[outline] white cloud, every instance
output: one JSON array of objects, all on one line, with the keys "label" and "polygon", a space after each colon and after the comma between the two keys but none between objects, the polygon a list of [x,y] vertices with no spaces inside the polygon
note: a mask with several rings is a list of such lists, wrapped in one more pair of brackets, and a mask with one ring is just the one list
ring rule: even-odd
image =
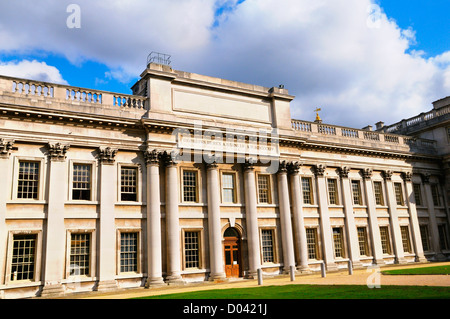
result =
[{"label": "white cloud", "polygon": [[53,66],[49,66],[44,62],[39,62],[35,60],[31,61],[27,60],[21,60],[23,61],[1,62],[0,60],[0,74],[7,76],[23,78],[33,80],[40,81],[63,84],[67,84],[67,81],[64,80],[59,70]]},{"label": "white cloud", "polygon": [[[247,0],[239,5],[237,0],[146,0],[76,1],[81,10],[81,29],[69,29],[66,25],[68,0],[43,0],[36,2],[26,0],[0,1],[0,52],[24,52],[28,54],[34,50],[46,51],[65,56],[74,63],[81,63],[87,59],[105,63],[110,69],[103,80],[114,79],[124,82],[140,73],[144,69],[148,53],[154,50],[171,54],[174,68],[187,71],[268,86],[283,84],[296,98],[292,104],[291,111],[293,117],[308,120],[314,119],[314,109],[319,106],[323,109],[322,116],[325,122],[350,126],[361,127],[382,120],[389,123],[429,110],[431,102],[450,94],[450,51],[436,57],[426,58],[426,52],[412,50],[417,36],[413,28],[403,30],[381,11],[377,12],[372,0],[282,0]],[[218,7],[224,7],[219,16],[215,14]]]}]

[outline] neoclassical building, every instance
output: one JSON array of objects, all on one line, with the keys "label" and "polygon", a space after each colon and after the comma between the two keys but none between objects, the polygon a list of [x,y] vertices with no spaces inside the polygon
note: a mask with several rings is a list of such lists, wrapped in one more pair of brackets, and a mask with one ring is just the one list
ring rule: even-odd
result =
[{"label": "neoclassical building", "polygon": [[[293,267],[299,272],[316,271],[323,262],[329,271],[352,267],[444,260],[449,256],[449,198],[450,98],[435,102],[432,118],[403,121],[390,127],[377,122],[377,129],[358,129],[291,119],[290,102],[294,99],[283,86],[269,88],[174,70],[166,64],[150,63],[128,95],[0,76],[0,298],[18,298],[67,294],[74,292],[145,286],[150,288],[162,285],[256,276],[258,269],[268,276],[286,273]],[[432,120],[434,126],[422,124]],[[417,129],[407,130],[417,123]]]}]

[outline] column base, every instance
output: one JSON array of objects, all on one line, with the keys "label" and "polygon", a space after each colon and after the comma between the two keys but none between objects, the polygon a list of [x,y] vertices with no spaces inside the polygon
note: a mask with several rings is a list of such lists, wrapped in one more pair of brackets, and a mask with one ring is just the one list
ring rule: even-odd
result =
[{"label": "column base", "polygon": [[415,261],[415,262],[420,263],[425,263],[429,262],[427,258],[426,257],[422,255],[423,256],[416,256]]},{"label": "column base", "polygon": [[97,291],[101,291],[101,292],[105,291],[109,291],[118,289],[117,282],[114,280],[108,280],[106,281],[100,281],[95,289]]},{"label": "column base", "polygon": [[171,275],[173,276],[168,276],[166,279],[166,283],[170,286],[178,286],[185,285],[185,282],[180,275]]},{"label": "column base", "polygon": [[398,264],[404,264],[408,263],[406,259],[404,258],[395,258],[395,263]]},{"label": "column base", "polygon": [[353,270],[354,269],[360,269],[364,268],[362,263],[359,261],[352,261]]},{"label": "column base", "polygon": [[327,263],[325,264],[326,268],[327,273],[328,272],[332,272],[337,271],[339,270],[336,264],[337,263]]},{"label": "column base", "polygon": [[385,259],[374,259],[373,261],[373,265],[381,266],[386,264],[384,260]]},{"label": "column base", "polygon": [[168,285],[164,282],[164,281],[162,277],[159,277],[155,278],[149,278],[146,283],[145,288],[156,288],[164,286]]},{"label": "column base", "polygon": [[447,258],[444,254],[440,253],[436,254],[434,257],[436,262],[437,261],[446,261],[447,259]]},{"label": "column base", "polygon": [[224,282],[228,281],[228,279],[225,274],[226,273],[219,273],[221,274],[217,274],[211,275],[209,276],[208,281],[213,282]]},{"label": "column base", "polygon": [[40,297],[46,298],[50,298],[64,295],[65,294],[65,290],[63,286],[60,284],[55,284],[51,285],[48,285],[44,286],[40,294]]},{"label": "column base", "polygon": [[298,266],[296,269],[297,273],[303,274],[312,273],[312,270],[308,267],[310,266]]}]

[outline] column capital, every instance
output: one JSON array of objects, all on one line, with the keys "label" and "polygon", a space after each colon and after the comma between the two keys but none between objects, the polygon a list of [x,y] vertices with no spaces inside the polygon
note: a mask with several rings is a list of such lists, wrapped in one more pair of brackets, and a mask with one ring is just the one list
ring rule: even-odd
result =
[{"label": "column capital", "polygon": [[289,174],[295,175],[298,174],[302,165],[302,163],[298,161],[293,161],[288,164],[288,170]]},{"label": "column capital", "polygon": [[172,151],[169,153],[168,151],[164,151],[161,155],[161,159],[166,167],[172,167],[178,165],[178,161],[179,155],[176,151]]},{"label": "column capital", "polygon": [[243,164],[243,166],[245,171],[252,170],[254,169],[254,165],[256,162],[256,160],[252,158],[245,159],[245,162]]},{"label": "column capital", "polygon": [[112,147],[99,147],[99,159],[100,163],[104,164],[108,164],[110,165],[114,164],[115,160],[115,157],[118,151],[115,149],[110,148]]},{"label": "column capital", "polygon": [[0,158],[8,158],[15,143],[15,141],[13,140],[7,141],[2,138],[0,138]]},{"label": "column capital", "polygon": [[281,174],[286,174],[288,170],[288,162],[284,160],[282,161],[280,161],[279,164],[278,173]]},{"label": "column capital", "polygon": [[402,172],[401,175],[402,179],[406,182],[411,182],[412,180],[412,176],[413,176],[412,172],[408,171],[406,172]]},{"label": "column capital", "polygon": [[318,164],[314,166],[314,173],[316,177],[323,177],[325,173],[326,165],[320,164]]},{"label": "column capital", "polygon": [[161,152],[160,152],[155,149],[153,150],[148,150],[144,151],[144,156],[146,165],[158,165],[160,162],[161,156]]},{"label": "column capital", "polygon": [[218,167],[218,163],[222,163],[222,158],[218,156],[214,155],[206,155],[208,156],[204,157],[204,161],[207,168],[208,169],[217,169]]},{"label": "column capital", "polygon": [[66,158],[66,154],[67,150],[71,147],[68,145],[63,145],[60,143],[49,143],[47,147],[48,147],[48,155],[50,160],[53,161],[64,161]]},{"label": "column capital", "polygon": [[422,181],[424,184],[428,184],[430,183],[430,179],[431,175],[430,173],[422,173],[421,176]]},{"label": "column capital", "polygon": [[392,177],[393,173],[393,171],[391,170],[384,170],[383,172],[382,170],[382,174],[383,178],[387,181],[390,181]]},{"label": "column capital", "polygon": [[364,168],[366,169],[362,169],[361,171],[363,179],[371,179],[373,172],[374,171],[370,168]]},{"label": "column capital", "polygon": [[338,168],[338,172],[341,178],[348,178],[348,176],[350,172],[350,167],[346,166],[343,166]]}]

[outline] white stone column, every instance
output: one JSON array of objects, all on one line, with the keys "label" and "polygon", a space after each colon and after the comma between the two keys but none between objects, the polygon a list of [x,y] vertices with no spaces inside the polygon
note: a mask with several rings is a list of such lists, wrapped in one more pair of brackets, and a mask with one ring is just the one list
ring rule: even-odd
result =
[{"label": "white stone column", "polygon": [[422,174],[422,179],[424,187],[425,194],[428,211],[430,225],[431,227],[431,234],[432,244],[435,254],[435,260],[442,261],[446,259],[445,255],[442,252],[439,239],[439,234],[434,203],[430,183],[430,174]]},{"label": "white stone column", "polygon": [[289,194],[287,174],[287,163],[284,161],[280,163],[279,171],[277,175],[278,183],[278,193],[279,207],[281,230],[282,244],[284,264],[284,272],[289,274],[291,265],[295,267],[295,255],[293,243],[292,222],[290,207]]},{"label": "white stone column", "polygon": [[294,231],[295,247],[296,245],[298,259],[297,262],[297,270],[301,272],[308,272],[309,270],[308,260],[307,241],[306,231],[305,227],[303,209],[303,200],[300,181],[299,170],[300,167],[298,163],[293,163],[290,168],[290,182],[292,194],[293,227]]},{"label": "white stone column", "polygon": [[325,173],[326,166],[319,164],[314,167],[314,171],[316,178],[317,189],[320,219],[320,228],[322,241],[323,257],[324,262],[326,266],[327,270],[336,270],[337,268],[334,259],[333,243],[333,239],[331,231],[331,227],[329,215],[328,204],[328,194],[326,180],[324,175]]},{"label": "white stone column", "polygon": [[245,202],[246,220],[248,244],[249,271],[248,276],[251,278],[256,278],[258,269],[261,267],[261,261],[258,223],[257,210],[257,194],[254,167],[250,161],[247,161],[244,165],[245,194]]},{"label": "white stone column", "polygon": [[113,194],[117,194],[117,172],[114,159],[117,151],[108,147],[99,149],[100,186],[98,233],[98,247],[97,251],[98,257],[98,282],[97,291],[105,291],[118,288],[115,280],[116,272],[116,238],[115,215],[115,203],[116,199]]},{"label": "white stone column", "polygon": [[347,235],[348,243],[348,252],[349,250],[348,258],[352,261],[353,267],[361,267],[358,236],[357,233],[353,209],[353,195],[350,182],[348,175],[351,169],[347,167],[340,167],[339,171],[343,196],[344,211],[345,217],[345,227]]},{"label": "white stone column", "polygon": [[164,281],[162,275],[162,251],[161,218],[160,178],[160,153],[154,150],[145,153],[146,166],[147,198],[146,196],[147,208],[147,262],[147,270],[148,276],[146,284],[146,287],[152,287],[164,285]]},{"label": "white stone column", "polygon": [[69,147],[58,144],[48,144],[49,177],[48,182],[48,210],[47,214],[45,238],[44,244],[45,258],[43,276],[44,286],[41,295],[47,297],[65,293],[62,284],[62,279],[64,278],[65,246],[64,204],[67,197],[67,177],[66,152]]},{"label": "white stone column", "polygon": [[404,253],[401,232],[398,219],[397,205],[395,193],[393,183],[391,179],[392,175],[392,171],[384,171],[383,174],[385,181],[387,199],[389,210],[390,227],[392,235],[392,240],[394,251],[396,258],[396,263],[402,264],[407,262],[404,257]]},{"label": "white stone column", "polygon": [[167,267],[168,276],[166,279],[169,284],[179,284],[183,283],[181,275],[181,244],[179,220],[179,195],[178,191],[180,186],[178,182],[178,174],[177,163],[173,154],[166,154],[166,198],[165,203],[166,209],[165,213],[166,225],[167,251],[168,262]]},{"label": "white stone column", "polygon": [[218,167],[217,163],[209,163],[207,166],[207,185],[208,207],[208,228],[210,265],[210,280],[220,280],[226,278],[224,268],[222,242],[220,214],[220,191]]},{"label": "white stone column", "polygon": [[414,251],[416,255],[415,262],[426,262],[427,260],[424,255],[422,242],[421,237],[417,211],[412,181],[412,172],[407,172],[402,174],[402,177],[405,182],[405,184],[407,199],[406,201],[408,205],[411,235],[413,243]]},{"label": "white stone column", "polygon": [[363,169],[362,172],[364,183],[365,196],[367,208],[369,227],[369,232],[371,240],[373,260],[373,264],[381,265],[385,264],[383,257],[383,252],[381,244],[381,238],[377,215],[376,206],[373,187],[371,178],[373,173],[372,169]]},{"label": "white stone column", "polygon": [[0,274],[2,274],[0,277],[0,287],[5,283],[5,274],[7,247],[7,243],[8,233],[6,223],[6,204],[8,200],[8,196],[10,193],[9,189],[11,188],[12,168],[10,157],[10,152],[14,144],[14,141],[6,141],[0,138],[0,176],[3,178],[0,178],[0,257]]}]

